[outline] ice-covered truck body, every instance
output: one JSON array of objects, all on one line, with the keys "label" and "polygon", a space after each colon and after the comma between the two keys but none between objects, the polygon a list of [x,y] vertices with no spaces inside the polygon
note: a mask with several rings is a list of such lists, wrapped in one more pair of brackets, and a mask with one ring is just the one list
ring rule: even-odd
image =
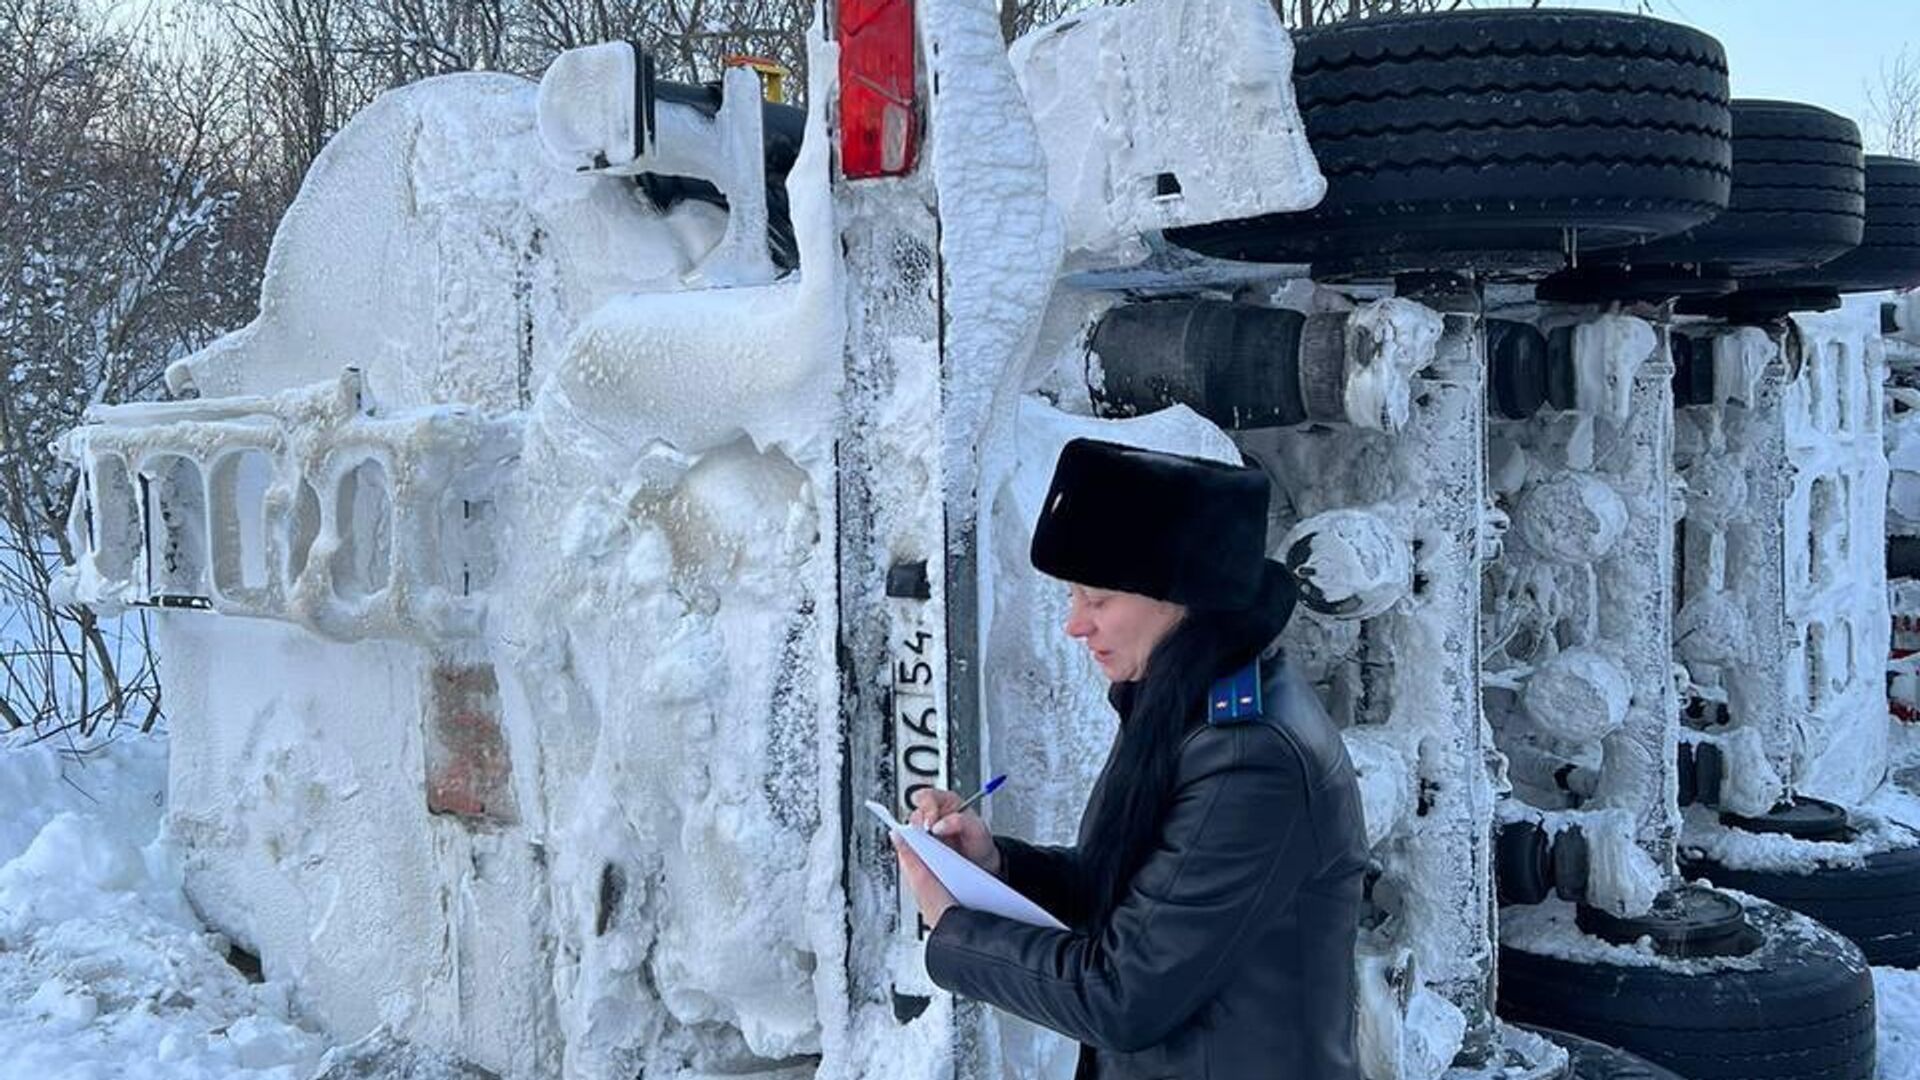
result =
[{"label": "ice-covered truck body", "polygon": [[[1015,491],[1045,480],[1049,446],[1013,450],[1063,235],[1040,147],[991,10],[974,4],[881,5],[834,11],[836,44],[818,44],[805,146],[775,173],[755,76],[738,71],[706,99],[650,81],[643,54],[616,45],[562,58],[541,86],[497,75],[436,80],[385,95],[329,145],[277,233],[257,321],[172,369],[176,403],[97,409],[65,446],[85,477],[71,527],[82,547],[70,583],[88,603],[156,607],[175,716],[170,817],[194,903],[340,1038],[384,1029],[504,1075],[912,1075],[992,1075],[1006,1055],[1055,1058],[931,992],[889,859],[845,811],[872,794],[902,802],[916,783],[962,784],[988,750],[997,712],[1009,747],[1040,756],[1004,817],[1043,833],[1068,825],[1104,734],[1097,678],[1055,636],[1056,598],[1025,568]],[[1306,205],[1319,183],[1291,112],[1284,35],[1263,7],[1238,4],[1183,28],[1171,6],[1090,46],[1134,53],[1108,89],[1165,100],[1181,80],[1151,34],[1234,61],[1269,123],[1246,147],[1290,181],[1219,193],[1230,158],[1186,170],[1184,197],[1155,187],[1196,149],[1196,130],[1145,104],[1080,155],[1128,187],[1087,231],[1132,243],[1140,229]],[[662,200],[631,178],[658,174],[713,182],[727,204]],[[1211,426],[1193,418],[1143,422],[1158,442],[1225,449]],[[1025,711],[1036,704],[1073,738],[1048,739]]]},{"label": "ice-covered truck body", "polygon": [[[609,44],[562,55],[539,83],[485,74],[433,80],[384,95],[328,146],[276,234],[258,319],[169,372],[179,401],[98,409],[63,444],[82,475],[68,585],[85,602],[156,607],[173,718],[171,824],[194,903],[342,1040],[382,1030],[506,1077],[1061,1077],[1073,1074],[1073,1043],[933,987],[920,964],[918,919],[859,804],[1010,774],[988,811],[997,831],[1065,842],[1115,733],[1101,679],[1063,633],[1065,590],[1030,570],[1025,551],[1057,448],[1077,434],[1261,464],[1275,480],[1270,549],[1308,583],[1285,645],[1340,723],[1360,780],[1375,863],[1357,954],[1358,1056],[1369,1080],[1588,1076],[1553,1043],[1496,1019],[1496,963],[1535,990],[1498,1006],[1595,1001],[1625,962],[1665,979],[1644,1000],[1716,1000],[1708,984],[1800,962],[1781,942],[1831,940],[1787,917],[1678,891],[1685,761],[1680,711],[1698,687],[1815,694],[1826,711],[1750,710],[1755,804],[1802,779],[1851,798],[1874,754],[1781,749],[1792,732],[1872,733],[1870,667],[1808,669],[1811,647],[1756,631],[1739,673],[1699,658],[1686,603],[1734,586],[1754,618],[1830,614],[1856,599],[1846,553],[1810,546],[1828,591],[1789,576],[1811,512],[1872,517],[1871,366],[1864,341],[1842,362],[1856,432],[1805,446],[1850,494],[1821,503],[1814,476],[1763,490],[1750,472],[1784,468],[1793,438],[1839,384],[1779,371],[1785,339],[1692,328],[1765,356],[1761,420],[1675,411],[1672,313],[1498,296],[1486,282],[1531,282],[1578,254],[1703,221],[1728,197],[1725,59],[1706,35],[1614,13],[1494,13],[1325,31],[1299,49],[1262,0],[1157,0],[1079,14],[1004,47],[992,6],[961,0],[846,0],[812,46],[807,116],[764,106],[750,71],[698,89],[653,80],[644,50]],[[1713,540],[1715,477],[1732,470],[1765,498],[1745,534]],[[1685,112],[1650,155],[1615,113],[1638,93]],[[1616,943],[1691,934],[1704,917],[1731,959],[1690,962]],[[1746,459],[1693,432],[1724,421],[1772,443]],[[1470,171],[1420,153],[1427,136],[1485,157]],[[1481,146],[1489,100],[1530,113]],[[1569,83],[1541,94],[1527,72],[1544,53]],[[1684,1010],[1705,1025],[1733,1022],[1718,1006]],[[1846,958],[1820,970],[1856,993]]]}]

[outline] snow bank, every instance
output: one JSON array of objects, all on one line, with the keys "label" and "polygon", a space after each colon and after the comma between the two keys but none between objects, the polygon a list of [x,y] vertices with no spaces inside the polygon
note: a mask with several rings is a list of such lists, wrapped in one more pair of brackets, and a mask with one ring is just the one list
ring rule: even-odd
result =
[{"label": "snow bank", "polygon": [[1920,1075],[1920,972],[1891,968],[1873,968],[1873,974],[1878,1022],[1876,1048],[1878,1059],[1877,1076],[1884,1080],[1899,1080]]},{"label": "snow bank", "polygon": [[0,1059],[8,1076],[71,1080],[137,1075],[167,1080],[306,1079],[317,1065],[326,1044],[292,1016],[283,984],[251,984],[225,960],[226,941],[201,927],[181,893],[171,849],[157,841],[166,746],[160,738],[129,736],[91,752],[79,770],[52,744],[26,745],[15,739],[0,742],[0,777],[11,811],[0,849]]},{"label": "snow bank", "polygon": [[160,738],[122,738],[112,744],[113,753],[92,752],[91,745],[58,737],[42,743],[29,743],[24,732],[0,737],[0,788],[6,811],[0,818],[0,865],[22,854],[52,817],[62,813],[94,814],[108,821],[130,821],[129,832],[137,835],[144,826],[149,836],[164,805],[166,790],[166,743]]}]

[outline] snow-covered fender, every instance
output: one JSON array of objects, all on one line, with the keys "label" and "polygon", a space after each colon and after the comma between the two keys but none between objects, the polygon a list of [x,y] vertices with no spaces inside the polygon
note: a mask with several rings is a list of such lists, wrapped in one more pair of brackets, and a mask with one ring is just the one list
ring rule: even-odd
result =
[{"label": "snow-covered fender", "polygon": [[1145,251],[1140,235],[1151,231],[1310,208],[1319,202],[1326,187],[1305,136],[1292,85],[1293,45],[1272,7],[1263,0],[1161,0],[1081,12],[1030,33],[1014,43],[1009,55],[1047,154],[1049,194],[1064,218],[1069,264],[1119,264],[1137,260]]}]

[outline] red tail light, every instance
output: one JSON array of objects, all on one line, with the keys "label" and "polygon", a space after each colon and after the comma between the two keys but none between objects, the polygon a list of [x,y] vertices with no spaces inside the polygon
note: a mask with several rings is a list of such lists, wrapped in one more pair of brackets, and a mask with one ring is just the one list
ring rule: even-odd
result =
[{"label": "red tail light", "polygon": [[850,179],[906,175],[914,169],[920,137],[915,95],[915,32],[912,0],[840,0],[836,30],[840,53],[840,157],[842,174]]}]

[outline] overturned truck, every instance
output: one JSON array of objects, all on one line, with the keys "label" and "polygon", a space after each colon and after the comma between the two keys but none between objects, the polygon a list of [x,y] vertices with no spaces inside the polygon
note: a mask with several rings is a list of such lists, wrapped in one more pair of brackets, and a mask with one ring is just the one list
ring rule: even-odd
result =
[{"label": "overturned truck", "polygon": [[1898,903],[1917,848],[1887,716],[1881,325],[1838,296],[1920,282],[1913,162],[1863,158],[1851,122],[1800,105],[1730,102],[1720,46],[1691,29],[1618,13],[1510,11],[1374,20],[1288,36],[1262,0],[1160,0],[1076,15],[1004,48],[993,7],[963,0],[847,0],[811,44],[808,111],[768,102],[750,69],[703,88],[658,81],[644,50],[613,43],[561,55],[539,84],[497,74],[443,77],[383,95],[322,153],[276,236],[257,320],[169,370],[173,402],[99,407],[61,445],[81,475],[66,586],[83,603],[154,608],[174,717],[169,822],[195,906],[339,1039],[400,1039],[504,1077],[1068,1077],[1074,1048],[1054,1034],[936,990],[886,843],[853,810],[1008,772],[990,824],[1042,842],[1067,840],[1114,731],[1099,675],[1060,633],[1066,594],[1028,568],[1025,549],[1057,450],[1079,434],[1262,465],[1276,485],[1270,549],[1308,583],[1286,646],[1336,717],[1361,780],[1373,860],[1358,956],[1359,1065],[1371,1080],[1610,1076],[1871,1077],[1874,1019],[1868,962],[1912,964],[1920,916]]}]

